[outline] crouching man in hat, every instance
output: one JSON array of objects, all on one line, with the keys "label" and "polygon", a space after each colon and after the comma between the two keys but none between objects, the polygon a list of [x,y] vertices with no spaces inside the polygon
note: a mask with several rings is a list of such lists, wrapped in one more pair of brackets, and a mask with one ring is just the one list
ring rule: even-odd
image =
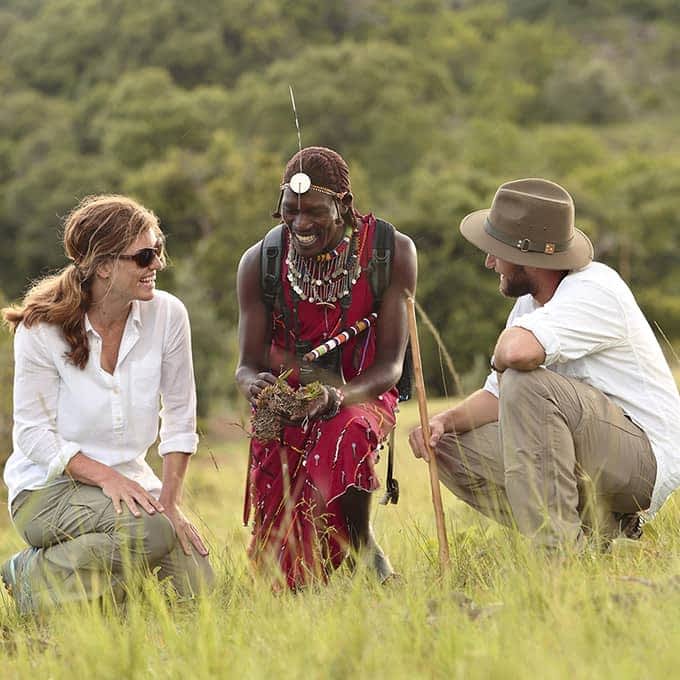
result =
[{"label": "crouching man in hat", "polygon": [[[501,294],[517,299],[504,329],[497,340],[486,384],[456,407],[431,418],[431,448],[436,451],[442,481],[457,496],[477,510],[533,538],[541,547],[581,546],[590,534],[605,548],[617,536],[640,537],[642,520],[654,514],[680,482],[680,396],[658,342],[626,283],[609,266],[593,261],[592,245],[586,235],[574,227],[574,203],[567,190],[544,179],[522,179],[501,185],[490,208],[467,215],[459,227],[464,237],[486,253],[485,266],[499,274]],[[421,428],[410,432],[410,443],[416,457],[427,457]]]}]

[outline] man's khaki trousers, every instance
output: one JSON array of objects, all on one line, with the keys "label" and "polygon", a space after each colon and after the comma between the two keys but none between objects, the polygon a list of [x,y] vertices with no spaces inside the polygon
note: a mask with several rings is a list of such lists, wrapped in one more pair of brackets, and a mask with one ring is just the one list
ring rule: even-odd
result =
[{"label": "man's khaki trousers", "polygon": [[18,561],[22,586],[30,588],[29,596],[34,609],[45,609],[61,602],[96,599],[107,593],[120,600],[124,595],[126,582],[132,573],[155,570],[160,579],[170,577],[179,597],[190,597],[213,582],[213,574],[208,559],[194,552],[190,557],[184,554],[170,521],[161,513],[149,514],[140,507],[141,517],[134,517],[124,503],[120,516],[114,511],[111,499],[104,495],[100,488],[73,481],[34,491],[24,491],[11,503],[14,525],[29,545],[41,550],[26,549]]},{"label": "man's khaki trousers", "polygon": [[656,474],[656,461],[647,437],[610,399],[593,387],[543,368],[525,372],[509,369],[500,378],[499,420],[461,435],[446,434],[437,446],[441,481],[457,496],[479,511],[534,538],[537,543],[546,547],[580,544],[585,534],[592,534],[607,542],[619,535],[621,515],[633,514],[649,507]]}]

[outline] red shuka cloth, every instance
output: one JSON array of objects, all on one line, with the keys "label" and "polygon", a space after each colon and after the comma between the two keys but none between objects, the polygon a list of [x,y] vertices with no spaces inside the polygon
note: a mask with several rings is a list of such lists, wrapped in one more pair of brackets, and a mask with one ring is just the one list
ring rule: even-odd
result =
[{"label": "red shuka cloth", "polygon": [[[341,565],[348,548],[348,528],[340,507],[340,497],[351,486],[370,492],[380,487],[374,468],[377,447],[394,426],[397,391],[393,388],[373,401],[345,407],[332,420],[311,420],[306,427],[286,426],[279,441],[251,441],[250,495],[255,517],[249,555],[257,566],[276,565],[280,578],[292,589],[305,585],[312,579],[325,580],[329,572]],[[368,215],[362,219],[359,242],[362,272],[352,290],[351,304],[343,320],[339,303],[333,309],[304,301],[298,301],[299,339],[317,346],[373,311],[373,298],[366,270],[370,260],[375,224],[374,216]],[[348,382],[372,364],[375,354],[375,330],[371,328],[342,345],[343,374]],[[286,346],[287,332],[290,346],[295,347],[294,329],[286,329],[280,316],[275,312],[270,356],[271,372],[279,374],[282,366],[293,367]],[[286,302],[291,310],[293,306],[285,259],[282,263],[281,279]],[[297,373],[295,369],[288,382],[297,387]]]}]

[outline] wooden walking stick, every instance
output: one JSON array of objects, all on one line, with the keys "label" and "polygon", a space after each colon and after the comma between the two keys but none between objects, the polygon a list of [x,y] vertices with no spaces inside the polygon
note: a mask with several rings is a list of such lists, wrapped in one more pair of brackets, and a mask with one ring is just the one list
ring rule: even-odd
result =
[{"label": "wooden walking stick", "polygon": [[428,463],[432,498],[434,509],[439,547],[439,562],[441,573],[450,566],[450,558],[439,481],[437,462],[435,454],[430,445],[431,432],[430,431],[425,388],[417,329],[415,303],[413,296],[407,293],[407,309],[411,350],[413,361],[413,368],[419,411],[424,443],[428,454]]}]

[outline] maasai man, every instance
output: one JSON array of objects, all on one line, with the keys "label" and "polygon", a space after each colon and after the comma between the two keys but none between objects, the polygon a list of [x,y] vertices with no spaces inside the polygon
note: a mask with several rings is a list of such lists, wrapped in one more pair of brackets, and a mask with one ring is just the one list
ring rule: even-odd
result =
[{"label": "maasai man", "polygon": [[[391,565],[375,541],[369,522],[370,494],[380,486],[375,472],[376,450],[394,426],[397,389],[408,338],[404,290],[415,291],[417,262],[413,241],[383,222],[393,235],[390,276],[377,306],[371,277],[378,220],[371,214],[361,215],[355,209],[347,163],[337,152],[323,147],[306,147],[292,157],[285,168],[275,217],[281,217],[280,261],[276,279],[276,301],[270,306],[263,295],[263,252],[267,239],[247,249],[239,264],[238,279],[240,361],[235,376],[240,389],[256,410],[260,393],[286,369],[293,369],[287,379],[292,387],[318,380],[323,383],[319,397],[309,402],[300,420],[284,422],[279,440],[251,441],[250,496],[255,517],[249,555],[257,567],[276,564],[277,576],[294,590],[314,579],[325,580],[330,572],[341,564],[349,550],[370,559],[382,582],[393,574]],[[377,323],[323,357],[323,371],[301,360],[305,353],[373,312],[379,306]],[[266,251],[276,259],[278,250],[267,247]]]}]

